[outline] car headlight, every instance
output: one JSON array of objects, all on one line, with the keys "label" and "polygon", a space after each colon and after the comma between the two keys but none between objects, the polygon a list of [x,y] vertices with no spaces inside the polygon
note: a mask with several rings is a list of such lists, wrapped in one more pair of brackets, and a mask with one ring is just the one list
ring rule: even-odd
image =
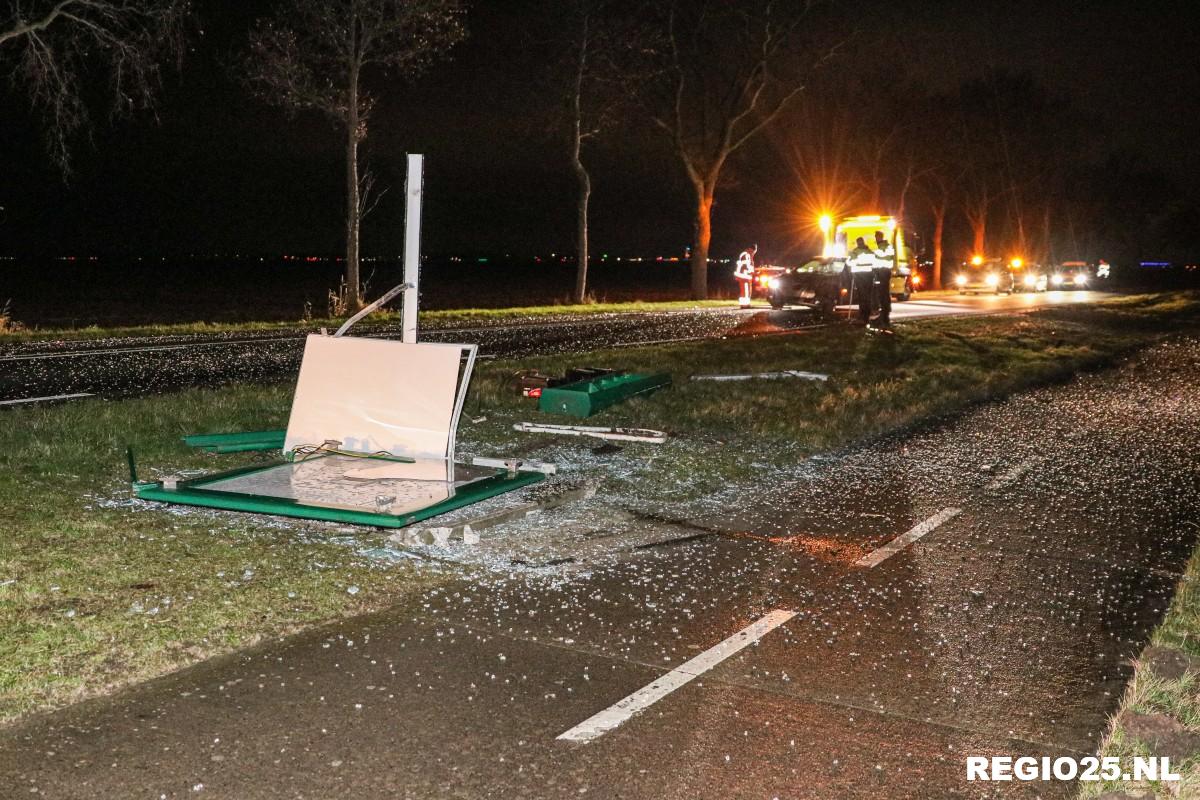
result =
[{"label": "car headlight", "polygon": [[913,286],[921,284],[921,279],[920,275],[913,274],[911,280]]},{"label": "car headlight", "polygon": [[955,283],[960,286],[964,286],[967,282],[966,276],[961,274],[956,276]]},{"label": "car headlight", "polygon": [[1024,279],[1024,285],[1028,287],[1032,287],[1036,286],[1037,280],[1035,276],[1031,275],[1027,275]]},{"label": "car headlight", "polygon": [[1074,280],[1075,284],[1080,285],[1086,285],[1088,279],[1086,275],[1081,274],[1075,276]]},{"label": "car headlight", "polygon": [[994,287],[998,286],[999,281],[998,276],[993,274],[989,274],[986,279],[987,285]]},{"label": "car headlight", "polygon": [[774,277],[769,279],[768,283],[769,289],[777,289],[780,287],[781,283],[780,279]]},{"label": "car headlight", "polygon": [[1062,285],[1064,281],[1063,276],[1055,274],[1057,275],[1052,276],[1051,281],[1053,285],[1058,286]]}]

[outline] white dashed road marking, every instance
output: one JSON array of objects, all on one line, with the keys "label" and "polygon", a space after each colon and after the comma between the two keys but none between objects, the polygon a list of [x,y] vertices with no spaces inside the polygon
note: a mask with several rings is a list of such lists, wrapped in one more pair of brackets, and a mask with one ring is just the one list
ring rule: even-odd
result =
[{"label": "white dashed road marking", "polygon": [[614,729],[641,711],[761,638],[770,631],[794,617],[795,611],[776,609],[760,619],[601,712],[558,736],[558,740],[581,742],[588,742]]},{"label": "white dashed road marking", "polygon": [[1036,466],[1045,461],[1044,457],[1038,456],[1034,456],[1025,459],[1004,473],[998,476],[986,485],[986,490],[993,491],[1005,488],[1013,483]]},{"label": "white dashed road marking", "polygon": [[891,556],[901,551],[911,544],[949,520],[961,513],[962,509],[955,507],[948,507],[875,550],[859,559],[855,564],[861,567],[875,567]]}]

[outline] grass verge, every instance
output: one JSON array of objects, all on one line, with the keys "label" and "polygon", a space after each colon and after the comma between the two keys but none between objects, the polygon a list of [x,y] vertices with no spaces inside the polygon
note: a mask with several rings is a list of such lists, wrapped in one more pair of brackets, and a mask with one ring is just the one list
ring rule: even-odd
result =
[{"label": "grass verge", "polygon": [[[347,318],[324,318],[291,321],[218,323],[196,322],[177,324],[116,327],[52,328],[33,328],[11,327],[0,324],[0,344],[42,341],[82,341],[126,337],[207,336],[238,334],[259,334],[300,330],[316,332],[321,328],[338,328]],[[702,308],[735,308],[736,301],[726,300],[564,304],[503,308],[459,309],[424,311],[420,313],[420,324],[443,327],[464,324],[502,323],[506,321],[543,317],[682,310]],[[399,324],[401,320],[399,311],[384,311],[373,314],[362,322],[362,326]],[[6,318],[0,313],[0,323]]]},{"label": "grass verge", "polygon": [[[1181,327],[1200,325],[1200,297],[1170,294],[1131,297],[1098,306],[1069,306],[1021,316],[945,318],[901,325],[896,337],[866,336],[861,329],[838,325],[807,333],[625,349],[585,356],[569,355],[538,359],[537,367],[551,374],[574,364],[671,373],[676,383],[670,391],[634,400],[593,417],[588,424],[622,424],[670,431],[709,451],[713,467],[697,472],[697,464],[660,465],[648,478],[676,490],[684,473],[695,492],[753,472],[767,458],[788,460],[840,446],[1032,386],[1065,379],[1081,371],[1098,368]],[[479,367],[467,408],[470,416],[488,416],[487,424],[471,428],[471,435],[503,448],[520,442],[505,433],[515,419],[533,419],[529,402],[515,395],[508,386],[515,363],[503,362]],[[769,380],[734,382],[690,381],[689,375],[772,372],[782,368],[829,374],[829,381]]]},{"label": "grass verge", "polygon": [[1087,785],[1080,798],[1096,798],[1107,792],[1119,791],[1143,793],[1147,797],[1161,798],[1200,797],[1200,546],[1191,556],[1166,616],[1151,636],[1149,645],[1137,663],[1134,675],[1113,718],[1109,733],[1099,750],[1099,757],[1120,757],[1122,766],[1127,768],[1133,757],[1164,756],[1163,745],[1147,732],[1137,718],[1150,716],[1165,721],[1159,723],[1175,741],[1172,748],[1182,751],[1172,758],[1172,771],[1182,776],[1180,781],[1107,782]]},{"label": "grass verge", "polygon": [[[229,387],[118,401],[91,399],[55,406],[10,408],[0,413],[0,599],[0,718],[9,719],[162,673],[215,654],[332,618],[388,605],[404,594],[455,577],[450,569],[416,561],[383,562],[370,553],[374,533],[334,525],[131,503],[122,452],[133,444],[142,463],[172,471],[228,467],[254,460],[254,456],[214,456],[187,451],[178,441],[184,433],[279,428],[286,422],[291,385]],[[878,338],[841,326],[805,333],[620,350],[480,366],[468,403],[460,439],[466,451],[532,452],[551,443],[511,431],[513,420],[536,418],[528,403],[508,388],[512,371],[529,365],[553,372],[580,363],[673,373],[675,388],[607,410],[593,422],[665,429],[674,434],[672,457],[638,472],[608,477],[614,490],[659,503],[699,495],[752,475],[764,461],[790,461],[1033,385],[1068,378],[1200,321],[1200,298],[1157,294],[1094,307],[1068,307],[1024,316],[945,319],[902,325],[896,338]],[[830,374],[828,382],[787,380],[723,383],[689,381],[691,374],[770,371],[798,368]]]}]

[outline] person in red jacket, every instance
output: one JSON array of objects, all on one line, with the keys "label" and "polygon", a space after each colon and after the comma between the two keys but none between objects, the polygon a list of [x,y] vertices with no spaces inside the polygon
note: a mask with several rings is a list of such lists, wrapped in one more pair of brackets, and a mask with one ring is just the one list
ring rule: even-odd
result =
[{"label": "person in red jacket", "polygon": [[739,299],[739,307],[746,308],[750,306],[755,270],[754,260],[757,252],[756,243],[740,253],[734,272],[734,277],[738,281],[740,290]]}]

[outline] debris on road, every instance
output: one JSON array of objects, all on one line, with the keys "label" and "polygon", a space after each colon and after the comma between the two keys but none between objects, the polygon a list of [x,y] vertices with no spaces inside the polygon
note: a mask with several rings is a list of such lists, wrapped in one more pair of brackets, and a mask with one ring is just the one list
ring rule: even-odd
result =
[{"label": "debris on road", "polygon": [[559,425],[531,423],[514,423],[514,430],[527,433],[539,433],[559,435],[584,436],[619,441],[645,442],[660,444],[666,442],[667,436],[665,432],[647,429]]},{"label": "debris on road", "polygon": [[548,476],[557,473],[557,464],[533,460],[492,458],[484,457],[474,457],[471,462],[472,465],[507,469],[511,473],[521,471],[538,472]]},{"label": "debris on road", "polygon": [[426,544],[443,546],[452,541],[461,541],[467,544],[477,544],[480,539],[479,531],[505,523],[521,519],[536,513],[560,507],[572,502],[589,499],[596,495],[597,487],[593,481],[582,485],[560,491],[515,507],[502,509],[450,525],[411,528],[391,534],[388,540],[404,545]]},{"label": "debris on road", "polygon": [[533,370],[521,370],[514,374],[511,383],[513,390],[525,397],[539,398],[544,388],[566,382],[562,379],[544,374],[534,368]]},{"label": "debris on road", "polygon": [[40,397],[22,398],[18,399],[0,400],[0,406],[9,406],[22,405],[46,402],[53,402],[94,397],[95,393],[69,393]]},{"label": "debris on road", "polygon": [[755,379],[769,380],[791,378],[819,381],[825,381],[829,380],[829,375],[825,374],[798,370],[783,370],[785,371],[768,372],[749,374],[734,374],[722,375],[718,374],[696,375],[691,376],[692,381],[716,381],[720,382],[731,381],[745,381]]},{"label": "debris on road", "polygon": [[583,367],[570,369],[561,377],[547,375],[536,369],[521,370],[514,374],[512,381],[513,390],[525,397],[540,398],[544,389],[612,375],[625,374],[614,369],[608,368]]}]

